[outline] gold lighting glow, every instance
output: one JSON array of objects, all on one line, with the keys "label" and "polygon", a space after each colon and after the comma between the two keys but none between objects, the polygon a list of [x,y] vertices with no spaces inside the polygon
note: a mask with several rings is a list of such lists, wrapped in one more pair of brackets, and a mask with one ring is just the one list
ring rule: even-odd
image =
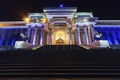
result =
[{"label": "gold lighting glow", "polygon": [[58,40],[60,38],[64,40],[65,36],[63,31],[58,31],[56,34],[56,40]]},{"label": "gold lighting glow", "polygon": [[27,17],[23,18],[23,20],[27,23],[29,23],[31,19]]},{"label": "gold lighting glow", "polygon": [[45,23],[47,21],[45,20],[47,19],[43,18],[42,17],[41,22]]}]

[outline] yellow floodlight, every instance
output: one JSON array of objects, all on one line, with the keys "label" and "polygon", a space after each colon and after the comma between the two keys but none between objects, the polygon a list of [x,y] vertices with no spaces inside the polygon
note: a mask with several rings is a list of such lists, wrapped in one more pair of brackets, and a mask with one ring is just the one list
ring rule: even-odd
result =
[{"label": "yellow floodlight", "polygon": [[23,20],[27,23],[29,23],[31,19],[27,17],[23,18]]},{"label": "yellow floodlight", "polygon": [[47,19],[43,18],[40,20],[44,23],[47,21],[45,20]]}]

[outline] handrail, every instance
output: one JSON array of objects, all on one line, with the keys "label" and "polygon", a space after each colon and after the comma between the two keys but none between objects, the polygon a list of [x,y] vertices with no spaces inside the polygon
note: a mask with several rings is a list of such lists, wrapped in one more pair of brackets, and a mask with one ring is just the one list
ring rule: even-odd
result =
[{"label": "handrail", "polygon": [[88,50],[91,49],[90,47],[82,45],[77,45],[83,48],[88,49]]},{"label": "handrail", "polygon": [[41,47],[43,47],[43,45],[39,45],[39,46],[32,48],[32,50],[35,50]]}]

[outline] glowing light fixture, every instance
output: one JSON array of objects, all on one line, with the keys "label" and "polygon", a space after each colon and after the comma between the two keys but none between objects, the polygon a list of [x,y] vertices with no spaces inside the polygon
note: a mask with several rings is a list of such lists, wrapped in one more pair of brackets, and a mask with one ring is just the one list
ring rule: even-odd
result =
[{"label": "glowing light fixture", "polygon": [[27,23],[29,23],[31,19],[26,17],[22,19]]},{"label": "glowing light fixture", "polygon": [[62,4],[59,5],[61,8],[65,6]]},{"label": "glowing light fixture", "polygon": [[47,21],[45,20],[47,19],[43,18],[40,20],[44,23]]},{"label": "glowing light fixture", "polygon": [[83,22],[88,22],[88,19],[83,19]]}]

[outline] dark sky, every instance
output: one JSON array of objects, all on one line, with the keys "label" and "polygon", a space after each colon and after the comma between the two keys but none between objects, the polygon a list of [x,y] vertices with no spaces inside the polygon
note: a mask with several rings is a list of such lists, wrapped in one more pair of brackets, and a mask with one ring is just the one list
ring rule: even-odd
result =
[{"label": "dark sky", "polygon": [[0,19],[1,21],[10,20],[22,20],[22,17],[25,15],[27,15],[27,13],[32,12],[42,12],[43,7],[59,7],[59,4],[64,4],[64,7],[77,7],[78,11],[85,12],[92,12],[95,14],[93,15],[100,18],[98,19],[120,19],[120,0],[0,0]]}]

